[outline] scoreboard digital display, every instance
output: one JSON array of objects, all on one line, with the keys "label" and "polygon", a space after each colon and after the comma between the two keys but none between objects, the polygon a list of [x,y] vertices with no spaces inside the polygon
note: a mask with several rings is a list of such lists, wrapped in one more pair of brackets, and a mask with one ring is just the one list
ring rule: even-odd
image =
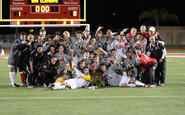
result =
[{"label": "scoreboard digital display", "polygon": [[[80,16],[80,0],[10,0],[10,19],[81,19]],[[38,23],[38,24],[42,22],[24,22],[24,24]],[[45,22],[48,23],[60,23],[58,22]],[[75,22],[78,23],[80,22]]]},{"label": "scoreboard digital display", "polygon": [[62,0],[28,0],[28,3],[31,4],[62,4]]}]

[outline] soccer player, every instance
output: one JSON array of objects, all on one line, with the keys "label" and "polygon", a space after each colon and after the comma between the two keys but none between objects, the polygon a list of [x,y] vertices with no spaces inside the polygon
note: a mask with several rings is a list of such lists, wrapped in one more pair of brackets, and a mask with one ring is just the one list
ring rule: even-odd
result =
[{"label": "soccer player", "polygon": [[53,38],[54,44],[54,45],[57,49],[61,44],[62,39],[60,33],[60,32],[56,32],[55,35],[54,40]]},{"label": "soccer player", "polygon": [[37,76],[41,77],[41,84],[39,85],[44,85],[46,87],[51,83],[53,83],[55,81],[57,72],[57,57],[56,59],[53,55],[53,57],[51,57],[51,59],[46,62],[41,64],[39,71],[39,75]]},{"label": "soccer player", "polygon": [[109,28],[106,33],[105,39],[106,37],[106,42],[103,49],[107,49],[107,45],[111,45],[112,43],[115,39],[115,37],[114,37],[112,32]]},{"label": "soccer player", "polygon": [[55,45],[54,47],[53,45],[49,47],[49,51],[48,52],[44,52],[43,62],[47,61],[51,59],[51,57],[55,55],[55,50],[56,52]]},{"label": "soccer player", "polygon": [[62,82],[54,83],[54,86],[51,88],[49,89],[53,89],[56,90],[69,88],[71,89],[75,89],[84,87],[88,87],[91,79],[91,76],[89,75],[89,71],[88,67],[84,67],[83,72],[82,74],[80,71],[79,71],[75,69],[74,70],[74,71],[78,71],[79,75],[78,73],[78,77],[77,75],[76,78],[66,80]]},{"label": "soccer player", "polygon": [[98,26],[98,28],[95,35],[96,39],[96,45],[99,47],[104,48],[104,46],[107,40],[104,36],[103,38],[103,32],[100,30],[104,28],[100,26],[99,28]]},{"label": "soccer player", "polygon": [[156,41],[156,42],[160,43],[164,45],[164,42],[158,32],[157,32],[155,27],[151,26],[149,29],[149,35],[148,40],[147,38],[148,41],[147,46],[148,46],[150,42],[149,37],[150,39],[150,36],[154,36]]},{"label": "soccer player", "polygon": [[60,45],[58,51],[54,56],[55,57],[59,60],[58,73],[59,74],[63,72],[65,70],[66,64],[70,63],[71,59],[72,58],[68,55],[66,53],[65,47],[62,45]]},{"label": "soccer player", "polygon": [[147,32],[147,29],[145,25],[141,25],[140,27],[140,31],[136,34],[138,35],[139,34],[143,36],[145,38],[149,37],[149,32]]},{"label": "soccer player", "polygon": [[29,60],[31,52],[32,44],[34,41],[34,35],[30,34],[27,36],[27,38],[26,42],[21,49],[21,55],[20,59],[23,61],[20,62],[21,66],[19,69],[19,70],[21,73],[20,72],[21,82],[21,86],[26,87],[27,85],[26,80],[28,72],[27,73],[27,68],[29,64]]},{"label": "soccer player", "polygon": [[111,51],[111,55],[108,59],[108,63],[115,66],[116,65],[118,64],[119,66],[120,64],[123,65],[123,60],[125,59],[117,54],[117,50],[113,49]]},{"label": "soccer player", "polygon": [[32,50],[36,50],[38,45],[39,45],[43,46],[44,44],[44,38],[42,36],[38,36],[37,39],[37,41],[32,42],[32,47],[33,45]]},{"label": "soccer player", "polygon": [[126,72],[125,71],[124,69],[123,74],[123,75],[118,74],[116,73],[114,68],[111,68],[114,66],[110,66],[108,69],[107,67],[103,62],[100,66],[100,68],[103,72],[103,80],[106,85],[116,87],[132,87],[141,86],[145,87],[145,84],[137,80],[133,79],[132,80],[132,75],[130,71]]},{"label": "soccer player", "polygon": [[52,36],[49,36],[47,40],[43,45],[43,50],[44,52],[48,52],[50,47],[50,46],[54,46],[54,42]]},{"label": "soccer player", "polygon": [[125,37],[127,41],[128,41],[131,46],[133,46],[137,40],[136,38],[137,30],[136,28],[131,28],[130,33],[127,33],[126,37]]},{"label": "soccer player", "polygon": [[104,50],[102,49],[104,48],[98,47],[99,48],[95,49],[94,54],[98,56],[100,59],[101,60],[103,60],[109,56],[107,52]]},{"label": "soccer player", "polygon": [[91,38],[90,32],[87,28],[87,26],[83,32],[83,36],[84,42],[86,44],[88,44]]},{"label": "soccer player", "polygon": [[64,31],[63,34],[63,38],[61,44],[58,46],[63,45],[65,47],[66,51],[66,52],[69,56],[71,54],[72,46],[70,33],[68,31]]},{"label": "soccer player", "polygon": [[72,41],[71,39],[72,43],[72,48],[75,55],[75,58],[78,60],[80,60],[83,56],[84,42],[82,38],[82,36],[81,32],[77,32],[76,35],[75,39],[74,37]]},{"label": "soccer player", "polygon": [[127,50],[127,46],[125,45],[126,44],[121,41],[121,38],[118,32],[116,35],[115,33],[115,39],[110,46],[107,46],[107,49],[110,53],[111,49],[116,49],[118,56],[125,58],[126,58],[126,55],[125,54]]},{"label": "soccer player", "polygon": [[126,54],[127,57],[124,61],[124,65],[126,70],[130,72],[132,77],[134,77],[134,79],[137,79],[138,74],[138,70],[137,67],[140,63],[132,54],[130,51],[127,51]]},{"label": "soccer player", "polygon": [[11,85],[13,87],[18,87],[20,86],[15,83],[16,78],[17,68],[21,67],[20,66],[21,60],[20,61],[21,57],[21,54],[22,46],[23,48],[26,43],[26,34],[27,33],[23,32],[21,34],[20,32],[20,37],[14,41],[13,46],[12,46],[10,54],[8,58],[8,65],[10,68],[9,77],[10,75]]},{"label": "soccer player", "polygon": [[85,50],[91,53],[93,53],[96,48],[98,48],[98,46],[96,44],[96,39],[95,38],[91,38],[89,44],[88,43],[85,47]]},{"label": "soccer player", "polygon": [[45,29],[41,29],[39,33],[40,37],[41,35],[46,42],[47,37],[46,39],[46,35],[47,33]]},{"label": "soccer player", "polygon": [[40,67],[43,60],[42,60],[44,55],[43,51],[43,47],[40,45],[38,45],[37,48],[37,50],[32,51],[29,62],[30,72],[29,76],[28,77],[28,81],[29,85],[28,88],[32,88],[38,84],[39,84],[40,80],[39,82],[40,79],[38,78],[39,70]]},{"label": "soccer player", "polygon": [[143,37],[144,36],[140,33],[138,33],[137,36],[137,41],[134,45],[133,47],[136,48],[140,48],[144,54],[145,53],[146,53],[147,39]]},{"label": "soccer player", "polygon": [[155,38],[156,40],[156,37],[155,36],[151,36],[150,39],[150,43],[148,47],[148,52],[147,54],[152,57],[156,59],[158,63],[158,67],[156,69],[155,75],[156,79],[155,80],[157,85],[163,86],[165,84],[166,68],[166,51],[165,47],[162,43],[156,42]]}]

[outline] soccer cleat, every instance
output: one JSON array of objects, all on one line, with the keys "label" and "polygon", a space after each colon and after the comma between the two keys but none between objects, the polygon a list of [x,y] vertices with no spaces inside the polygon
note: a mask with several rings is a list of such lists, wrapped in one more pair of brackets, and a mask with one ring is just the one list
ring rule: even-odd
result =
[{"label": "soccer cleat", "polygon": [[144,89],[145,88],[149,87],[149,85],[144,85]]},{"label": "soccer cleat", "polygon": [[34,86],[30,85],[29,84],[28,88],[34,88]]},{"label": "soccer cleat", "polygon": [[21,86],[23,87],[27,87],[27,84],[26,83],[22,83]]},{"label": "soccer cleat", "polygon": [[156,85],[150,85],[149,87],[154,88],[152,87],[156,87]]},{"label": "soccer cleat", "polygon": [[21,85],[17,85],[15,82],[14,84],[10,86],[15,87],[19,87]]},{"label": "soccer cleat", "polygon": [[160,83],[160,86],[164,86],[165,84],[164,83]]},{"label": "soccer cleat", "polygon": [[98,86],[91,86],[87,88],[90,90],[94,90],[98,88]]}]

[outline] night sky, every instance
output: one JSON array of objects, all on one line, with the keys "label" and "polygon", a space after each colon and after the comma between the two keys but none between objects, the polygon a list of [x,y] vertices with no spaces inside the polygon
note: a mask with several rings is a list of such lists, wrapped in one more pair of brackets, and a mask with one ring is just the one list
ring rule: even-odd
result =
[{"label": "night sky", "polygon": [[[100,25],[105,27],[106,28],[111,28],[116,29],[114,28],[133,27],[137,27],[141,25],[142,23],[138,21],[139,16],[143,11],[148,10],[155,9],[166,8],[167,9],[169,13],[174,14],[179,18],[179,24],[170,24],[166,23],[161,25],[164,26],[171,26],[169,25],[178,26],[185,26],[185,7],[183,2],[179,0],[173,1],[175,0],[171,0],[165,1],[167,0],[160,0],[164,3],[160,3],[160,1],[152,0],[137,0],[139,1],[131,0],[87,0],[87,22],[85,23],[90,23],[92,28],[93,27],[96,28]],[[5,1],[2,8],[8,8],[9,6],[9,4],[7,4],[9,0],[2,0]],[[3,15],[4,17],[8,17],[8,10],[6,10]]]},{"label": "night sky", "polygon": [[[132,0],[128,1],[124,0],[87,0],[87,18],[88,23],[95,25],[99,24],[100,25],[105,26],[109,28],[113,28],[132,27],[136,27],[142,24],[143,23],[140,23],[138,19],[140,14],[144,11],[147,10],[156,9],[165,8],[169,11],[167,12],[170,13],[177,15],[179,19],[179,24],[174,26],[185,26],[185,6],[183,6],[184,4],[180,2],[177,1],[179,0],[173,1],[170,0],[166,1],[167,0],[163,1],[166,3],[160,3],[159,1],[145,0],[140,0],[136,2],[137,1]],[[167,24],[162,24],[165,26],[170,26],[170,24],[166,23]],[[120,2],[123,1],[125,2]]]}]

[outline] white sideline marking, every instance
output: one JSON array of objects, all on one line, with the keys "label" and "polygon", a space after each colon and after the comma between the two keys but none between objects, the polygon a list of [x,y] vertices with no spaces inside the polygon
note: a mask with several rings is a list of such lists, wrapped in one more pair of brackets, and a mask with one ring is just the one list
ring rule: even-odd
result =
[{"label": "white sideline marking", "polygon": [[178,96],[89,96],[75,97],[50,97],[52,96],[48,97],[0,97],[0,100],[13,99],[25,99],[29,100],[34,99],[110,99],[117,98],[115,99],[120,98],[185,98],[185,95],[182,95]]}]

